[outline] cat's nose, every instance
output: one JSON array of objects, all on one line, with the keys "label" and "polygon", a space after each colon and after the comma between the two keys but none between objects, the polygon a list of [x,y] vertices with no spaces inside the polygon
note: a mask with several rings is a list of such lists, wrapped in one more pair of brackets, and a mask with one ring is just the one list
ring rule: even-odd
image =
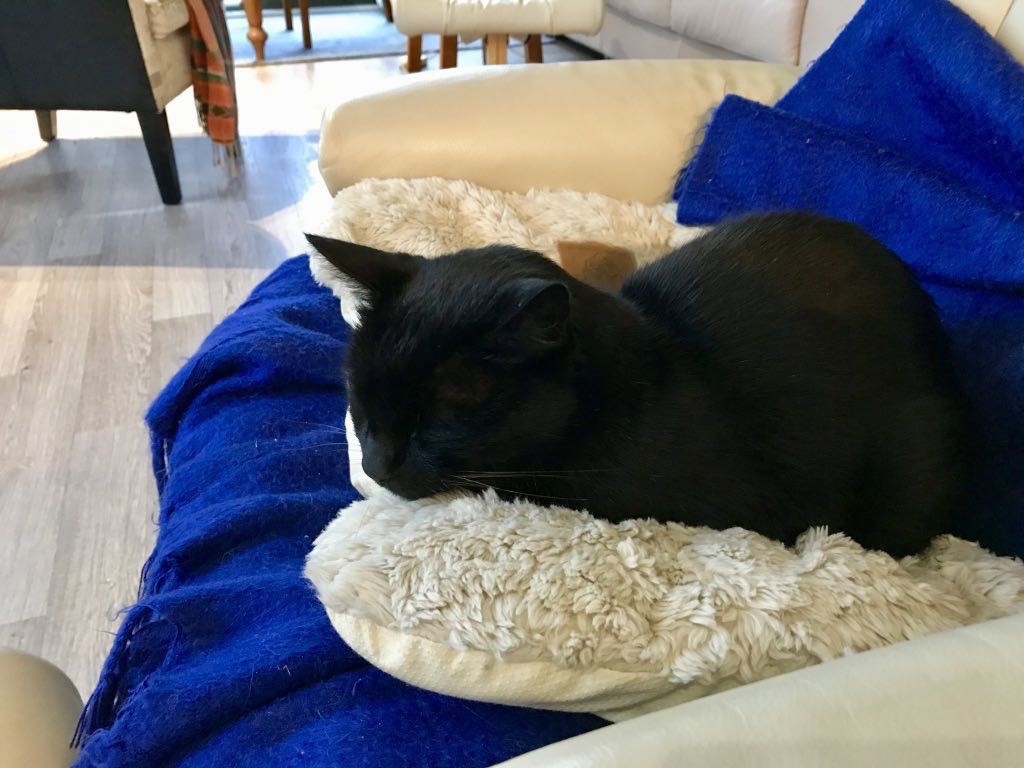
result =
[{"label": "cat's nose", "polygon": [[368,445],[363,447],[362,468],[367,475],[379,483],[383,483],[391,477],[394,472],[396,463],[394,451],[390,450],[374,441],[370,440]]}]

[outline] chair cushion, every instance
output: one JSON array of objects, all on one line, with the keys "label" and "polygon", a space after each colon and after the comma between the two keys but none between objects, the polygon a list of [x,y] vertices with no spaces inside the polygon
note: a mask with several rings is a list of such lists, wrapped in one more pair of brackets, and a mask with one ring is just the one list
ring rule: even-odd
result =
[{"label": "chair cushion", "polygon": [[670,25],[672,30],[687,37],[763,61],[795,64],[799,61],[802,25],[807,0],[673,0]]},{"label": "chair cushion", "polygon": [[629,16],[666,29],[670,27],[672,0],[607,0],[607,4],[614,9]]},{"label": "chair cushion", "polygon": [[160,39],[187,25],[189,21],[188,10],[184,0],[144,0],[149,21],[150,32],[154,38]]},{"label": "chair cushion", "polygon": [[456,34],[470,37],[496,33],[519,34],[595,34],[602,25],[604,13],[604,0],[393,0],[392,4],[395,26],[405,35],[434,34]]}]

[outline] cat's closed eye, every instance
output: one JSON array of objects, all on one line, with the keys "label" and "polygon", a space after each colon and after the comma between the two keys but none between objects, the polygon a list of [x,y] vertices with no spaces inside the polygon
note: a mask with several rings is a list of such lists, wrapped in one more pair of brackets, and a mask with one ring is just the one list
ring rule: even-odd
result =
[{"label": "cat's closed eye", "polygon": [[439,402],[452,406],[464,408],[477,406],[484,402],[493,390],[495,383],[493,376],[477,366],[467,362],[461,358],[452,358],[438,366],[434,374],[434,393]]}]

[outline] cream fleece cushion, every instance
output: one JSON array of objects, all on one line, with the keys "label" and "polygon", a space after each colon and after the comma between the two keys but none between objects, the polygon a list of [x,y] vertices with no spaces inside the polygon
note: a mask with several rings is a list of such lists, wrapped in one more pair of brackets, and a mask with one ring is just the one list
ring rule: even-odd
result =
[{"label": "cream fleece cushion", "polygon": [[576,711],[590,711],[618,719],[833,658],[1020,611],[1024,606],[1024,564],[952,537],[939,537],[925,554],[898,562],[884,553],[866,551],[845,536],[811,528],[792,549],[740,528],[722,531],[643,520],[612,524],[576,510],[500,500],[494,493],[410,501],[380,491],[342,511],[316,540],[305,569],[340,636],[373,664],[408,682],[447,694],[486,701]]},{"label": "cream fleece cushion", "polygon": [[[922,556],[897,562],[883,553],[867,552],[845,537],[812,528],[792,550],[739,528],[720,532],[641,520],[613,525],[579,511],[501,501],[494,495],[405,501],[382,490],[360,471],[358,442],[348,441],[353,483],[368,499],[343,510],[316,540],[305,569],[340,636],[370,662],[407,682],[451,695],[494,702],[600,714],[620,719],[844,655],[1019,611],[1024,607],[1024,565],[947,536]],[[365,181],[339,192],[322,233],[384,249],[431,256],[500,242],[535,249],[556,260],[558,240],[594,240],[631,249],[641,266],[691,239],[700,231],[675,225],[670,208],[620,202],[601,195],[538,190],[525,194],[494,192],[466,182],[422,179]],[[310,258],[313,275],[342,299],[342,312],[349,324],[358,325],[359,298],[318,254]]]},{"label": "cream fleece cushion", "polygon": [[[489,190],[465,181],[433,179],[368,179],[339,191],[318,233],[384,250],[434,257],[464,249],[499,244],[513,245],[538,251],[558,262],[558,241],[595,241],[631,250],[640,266],[657,259],[702,233],[702,228],[680,226],[674,222],[675,205],[652,206],[624,202],[599,194],[568,191],[533,190],[524,194]],[[330,287],[341,301],[341,313],[349,324],[357,327],[362,298],[356,286],[349,285],[323,257],[311,249],[310,262],[312,274],[319,284]]]}]

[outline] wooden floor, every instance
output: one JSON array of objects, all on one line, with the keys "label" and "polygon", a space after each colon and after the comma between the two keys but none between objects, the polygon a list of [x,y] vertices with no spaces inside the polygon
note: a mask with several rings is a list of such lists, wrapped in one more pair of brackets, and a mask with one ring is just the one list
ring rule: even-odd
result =
[{"label": "wooden floor", "polygon": [[[0,111],[0,532],[0,644],[37,653],[65,669],[84,696],[92,689],[123,610],[134,599],[141,567],[155,538],[156,501],[142,416],[150,400],[220,318],[233,309],[264,274],[285,258],[303,252],[302,225],[316,223],[329,199],[316,170],[318,128],[323,107],[344,97],[381,88],[399,76],[399,57],[245,68],[237,71],[245,163],[244,175],[234,181],[212,163],[211,145],[197,130],[190,93],[182,94],[168,109],[184,194],[184,205],[165,208],[160,202],[133,115],[59,112],[59,140],[48,146],[39,141],[33,113]],[[583,57],[566,46],[544,46],[548,59]],[[459,66],[475,63],[465,55]]]}]

